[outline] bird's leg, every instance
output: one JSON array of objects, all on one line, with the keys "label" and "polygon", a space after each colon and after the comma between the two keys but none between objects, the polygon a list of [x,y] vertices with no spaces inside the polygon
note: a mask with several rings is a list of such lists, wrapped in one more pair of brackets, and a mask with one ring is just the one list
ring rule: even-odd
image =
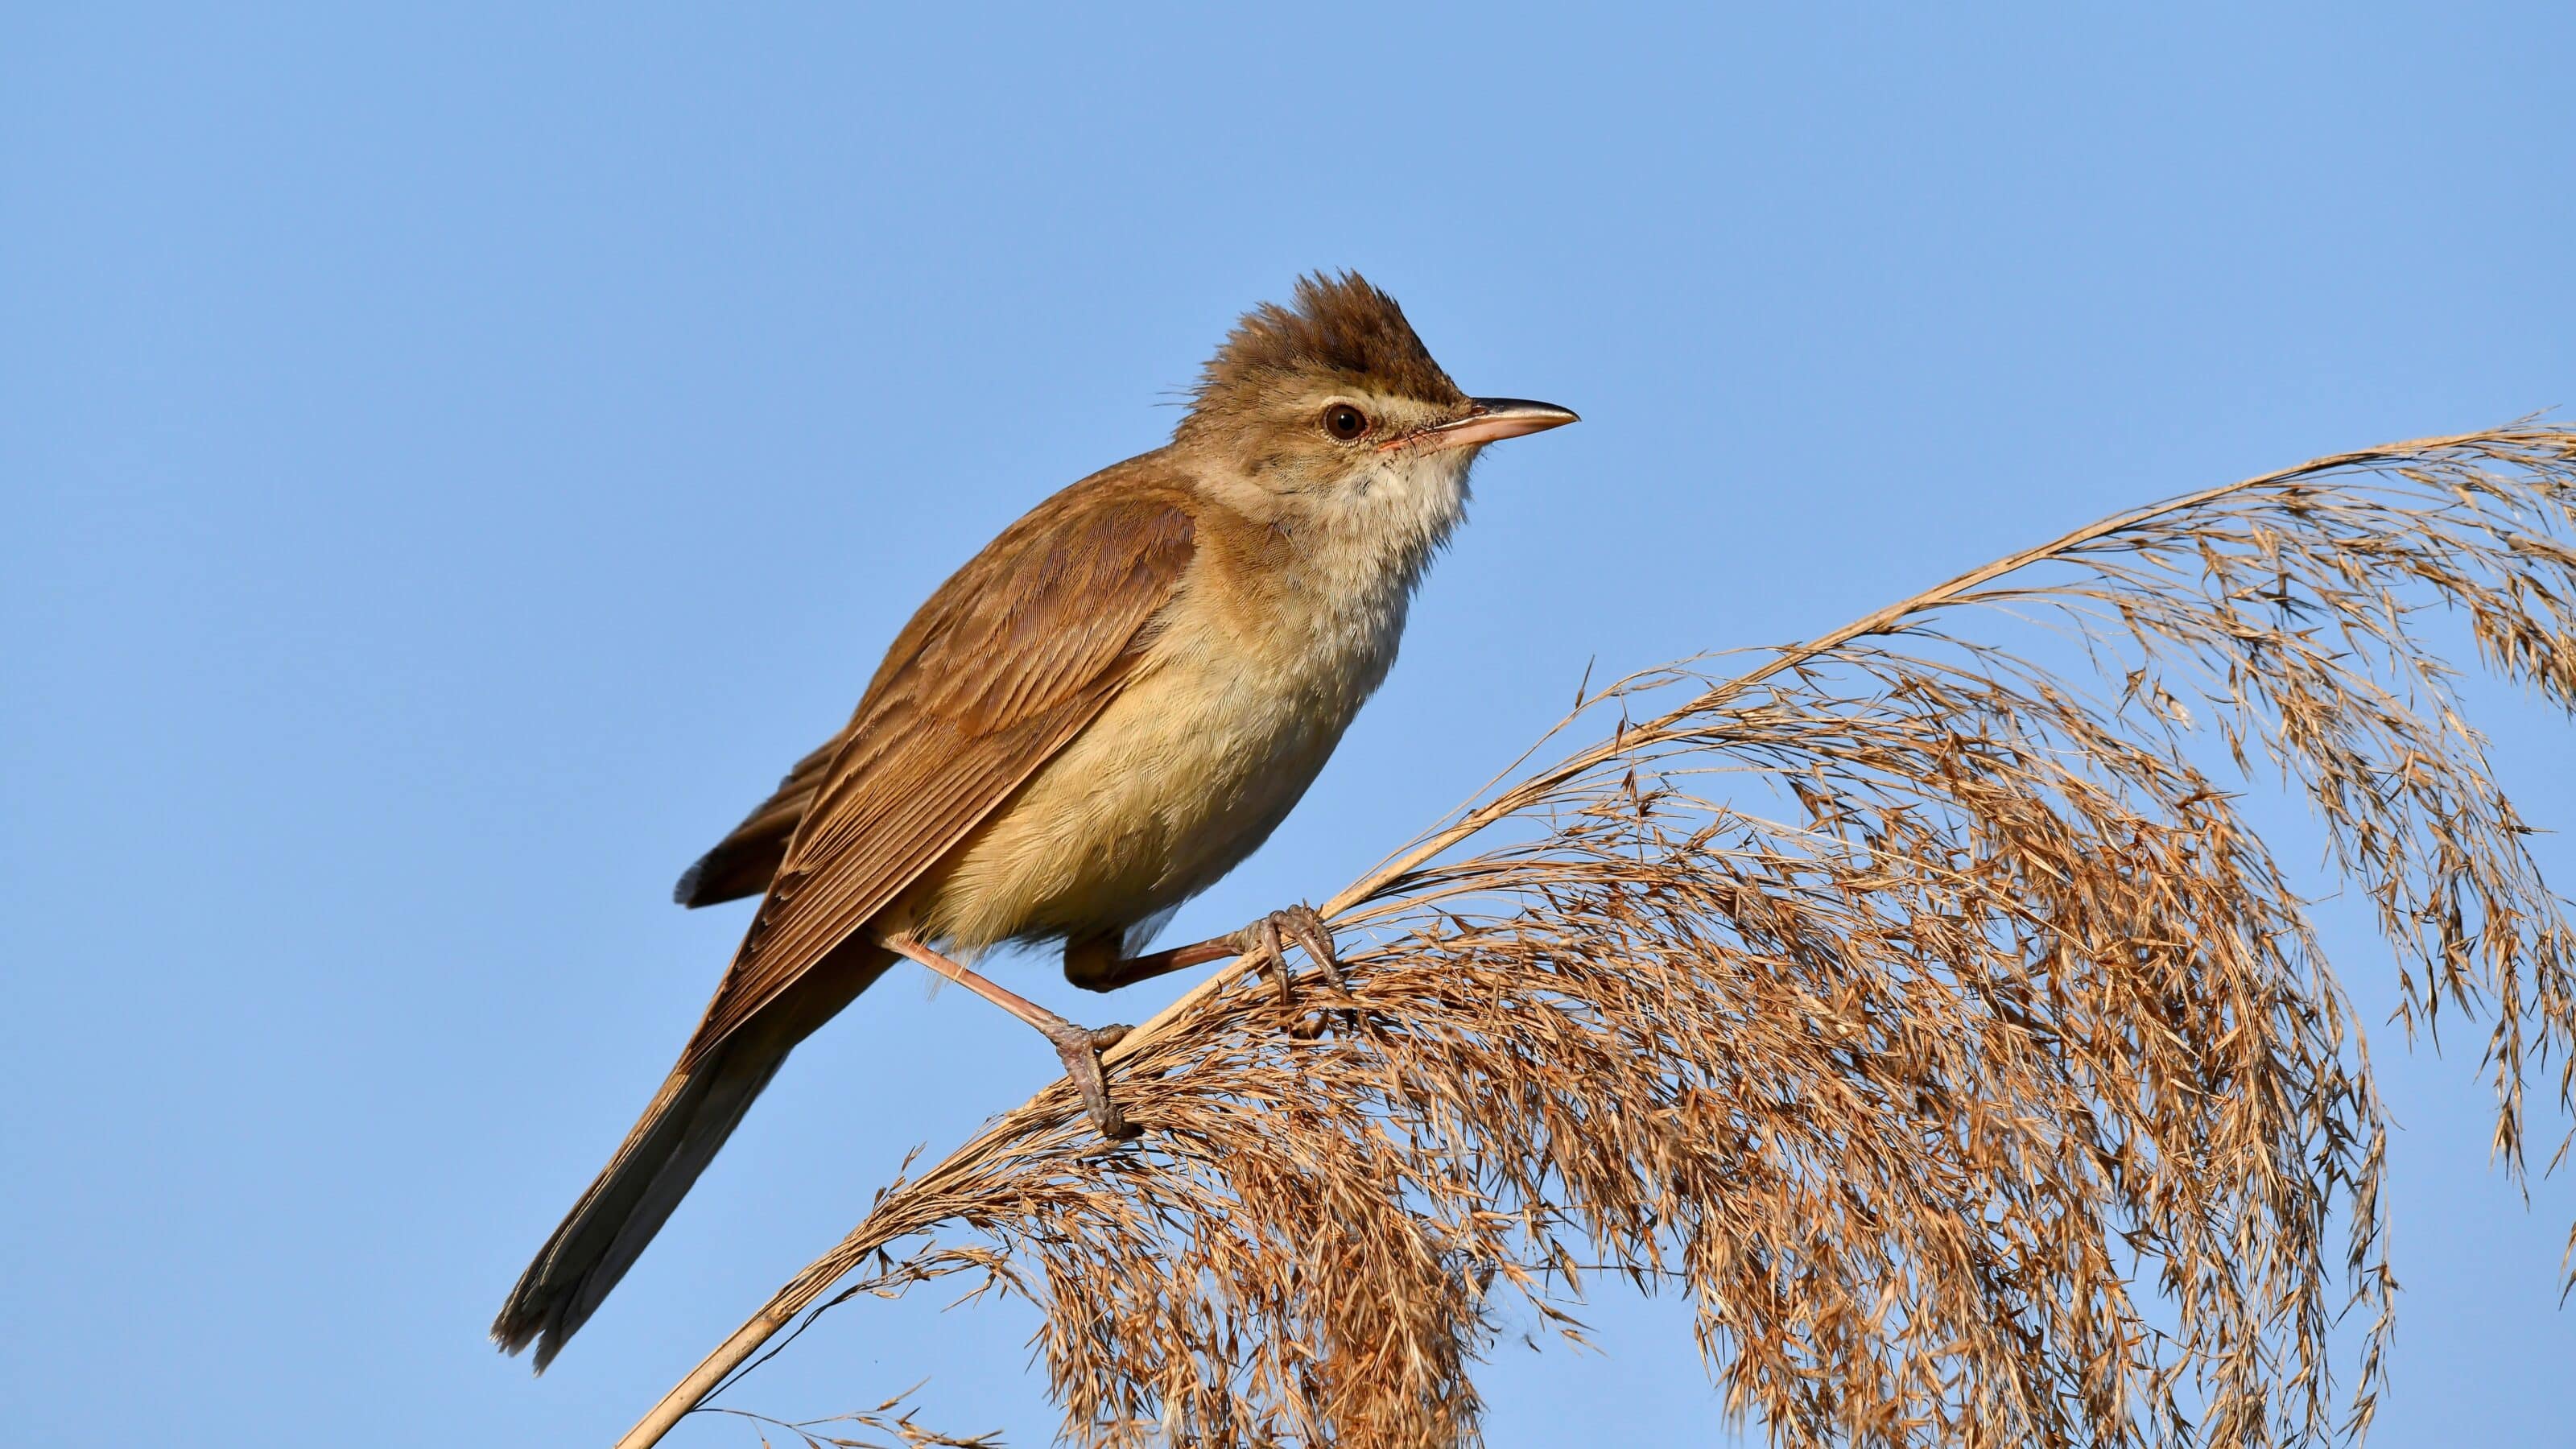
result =
[{"label": "bird's leg", "polygon": [[[1283,1010],[1294,1015],[1295,1003],[1287,970],[1284,943],[1290,940],[1302,946],[1339,995],[1348,996],[1332,937],[1318,913],[1302,904],[1271,912],[1237,931],[1201,942],[1129,958],[1117,958],[1113,938],[1068,942],[1066,957],[1067,979],[1088,990],[1110,991],[1194,965],[1234,956],[1249,957],[1257,970],[1274,973]],[[1321,1030],[1320,1024],[1291,1026],[1292,1035],[1311,1037]]]},{"label": "bird's leg", "polygon": [[935,951],[908,933],[900,932],[884,936],[883,945],[984,997],[1040,1031],[1055,1047],[1102,1135],[1114,1141],[1136,1138],[1143,1130],[1125,1118],[1109,1094],[1100,1053],[1121,1041],[1131,1029],[1126,1024],[1087,1029],[1011,991]]},{"label": "bird's leg", "polygon": [[1200,942],[1133,957],[1119,957],[1116,935],[1069,940],[1066,947],[1065,972],[1069,982],[1086,989],[1105,993],[1193,966],[1241,955],[1244,948],[1237,941],[1238,932]]}]

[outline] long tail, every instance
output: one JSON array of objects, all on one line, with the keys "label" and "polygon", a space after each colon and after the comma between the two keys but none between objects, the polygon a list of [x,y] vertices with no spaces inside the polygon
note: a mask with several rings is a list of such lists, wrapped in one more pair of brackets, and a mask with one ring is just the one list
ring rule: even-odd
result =
[{"label": "long tail", "polygon": [[675,1068],[611,1160],[558,1226],[521,1277],[492,1326],[492,1337],[510,1354],[535,1343],[534,1367],[541,1374],[657,1234],[797,1043],[839,1011],[882,971],[892,956],[871,950],[867,960],[808,973],[805,983],[817,989],[793,991],[748,1021],[700,1064]]}]

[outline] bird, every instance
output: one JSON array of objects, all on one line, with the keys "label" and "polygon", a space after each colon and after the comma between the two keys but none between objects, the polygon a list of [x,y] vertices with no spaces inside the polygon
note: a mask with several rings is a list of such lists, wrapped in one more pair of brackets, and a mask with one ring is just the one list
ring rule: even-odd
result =
[{"label": "bird", "polygon": [[1470,467],[1486,444],[1579,421],[1552,403],[1465,395],[1434,359],[1392,297],[1353,271],[1299,277],[1289,304],[1265,303],[1242,315],[1203,369],[1168,443],[1071,484],[1010,525],[934,592],[896,637],[845,727],[795,765],[774,793],[683,874],[674,898],[691,908],[760,895],[748,930],[682,1054],[624,1141],[518,1279],[491,1331],[505,1353],[529,1347],[542,1373],[658,1232],[793,1048],[906,957],[1002,1006],[1049,1037],[1104,1139],[1140,1134],[1109,1091],[1100,1056],[1128,1027],[1082,1028],[979,974],[968,964],[993,946],[1060,942],[1066,978],[1098,992],[1231,955],[1258,955],[1287,994],[1289,942],[1339,986],[1332,936],[1310,906],[1289,906],[1210,941],[1140,955],[1174,912],[1249,856],[1291,812],[1394,661],[1416,586],[1465,516]]}]

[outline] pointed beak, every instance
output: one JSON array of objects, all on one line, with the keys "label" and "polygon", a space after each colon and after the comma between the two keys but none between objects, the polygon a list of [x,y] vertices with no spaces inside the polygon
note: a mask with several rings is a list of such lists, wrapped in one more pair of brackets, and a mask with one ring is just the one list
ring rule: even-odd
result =
[{"label": "pointed beak", "polygon": [[1410,445],[1429,451],[1475,446],[1554,428],[1581,420],[1575,412],[1549,403],[1507,398],[1472,398],[1472,410],[1463,418],[1415,432],[1380,445],[1381,451]]}]

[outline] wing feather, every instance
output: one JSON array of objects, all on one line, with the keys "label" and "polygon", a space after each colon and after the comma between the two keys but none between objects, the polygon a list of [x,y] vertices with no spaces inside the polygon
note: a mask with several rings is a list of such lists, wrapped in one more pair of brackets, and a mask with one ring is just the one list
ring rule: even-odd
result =
[{"label": "wing feather", "polygon": [[847,737],[847,728],[799,761],[781,782],[775,792],[684,873],[674,888],[674,900],[685,907],[698,908],[764,892],[782,862],[788,845]]},{"label": "wing feather", "polygon": [[1067,490],[1007,531],[936,593],[900,636],[812,789],[811,798],[752,924],[683,1061],[698,1060],[832,952],[968,836],[1101,711],[1132,675],[1195,552],[1195,524],[1177,491],[1101,487],[1097,482]]}]

